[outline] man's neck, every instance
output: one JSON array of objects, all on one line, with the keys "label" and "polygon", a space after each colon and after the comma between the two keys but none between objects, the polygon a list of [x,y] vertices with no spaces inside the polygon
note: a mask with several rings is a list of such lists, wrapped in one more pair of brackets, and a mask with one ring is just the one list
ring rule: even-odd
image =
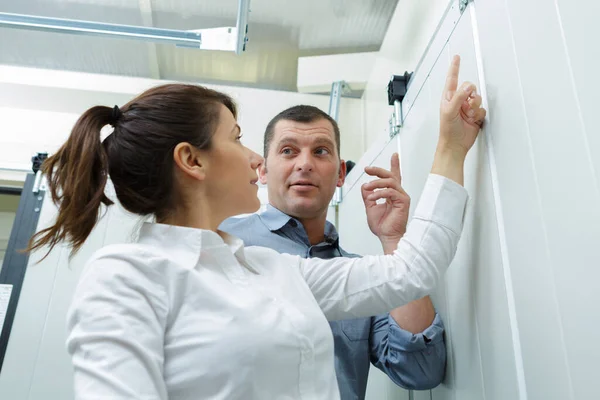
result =
[{"label": "man's neck", "polygon": [[324,236],[326,220],[326,213],[322,216],[317,218],[305,219],[299,219],[303,226],[307,234],[309,241],[311,245],[315,245],[324,241]]}]

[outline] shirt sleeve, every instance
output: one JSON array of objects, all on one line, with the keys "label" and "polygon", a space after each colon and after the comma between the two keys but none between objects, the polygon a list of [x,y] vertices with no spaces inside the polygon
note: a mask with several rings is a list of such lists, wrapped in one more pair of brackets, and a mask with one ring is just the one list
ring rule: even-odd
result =
[{"label": "shirt sleeve", "polygon": [[77,287],[67,318],[67,348],[72,358],[74,369],[74,388],[76,400],[109,399],[125,399],[166,400],[168,396],[162,373],[163,367],[163,339],[167,312],[166,297],[162,288],[149,277],[147,271],[136,267],[134,263],[113,257],[102,257],[91,261],[86,267]]},{"label": "shirt sleeve", "polygon": [[400,328],[396,322],[389,314],[372,317],[372,327],[369,341],[371,362],[390,377],[397,385],[410,390],[427,390],[438,386],[443,380],[446,362],[446,349],[444,339],[444,328],[442,320],[437,313],[431,326],[421,333],[413,334]]},{"label": "shirt sleeve", "polygon": [[411,222],[393,254],[383,256],[368,256],[353,259],[345,258],[337,258],[325,260],[316,258],[305,259],[297,258],[301,273],[326,316],[330,320],[334,320],[367,317],[384,313],[430,294],[453,259],[456,252],[462,229],[467,197],[466,190],[460,185],[442,176],[430,174]]}]

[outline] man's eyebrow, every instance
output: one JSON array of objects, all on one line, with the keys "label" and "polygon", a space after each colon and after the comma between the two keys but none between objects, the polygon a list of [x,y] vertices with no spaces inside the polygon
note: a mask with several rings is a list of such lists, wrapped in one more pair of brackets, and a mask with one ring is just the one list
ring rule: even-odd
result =
[{"label": "man's eyebrow", "polygon": [[296,138],[289,136],[288,136],[281,138],[277,143],[278,145],[285,144],[294,144],[298,143],[298,140]]},{"label": "man's eyebrow", "polygon": [[333,140],[329,138],[319,138],[315,140],[316,145],[317,144],[325,144],[332,145],[333,147],[334,143]]},{"label": "man's eyebrow", "polygon": [[[284,144],[296,144],[299,142],[296,138],[291,136],[287,136],[280,139],[277,143],[280,146]],[[322,145],[325,144],[333,146],[334,144],[333,140],[329,138],[321,137],[316,139],[315,140],[312,144]]]}]

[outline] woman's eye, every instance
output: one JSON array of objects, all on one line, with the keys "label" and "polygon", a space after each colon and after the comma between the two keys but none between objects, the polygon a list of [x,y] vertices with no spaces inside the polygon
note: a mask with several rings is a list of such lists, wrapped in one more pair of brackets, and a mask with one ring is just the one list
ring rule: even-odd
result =
[{"label": "woman's eye", "polygon": [[241,134],[237,136],[236,140],[239,141],[240,141],[243,135]]}]

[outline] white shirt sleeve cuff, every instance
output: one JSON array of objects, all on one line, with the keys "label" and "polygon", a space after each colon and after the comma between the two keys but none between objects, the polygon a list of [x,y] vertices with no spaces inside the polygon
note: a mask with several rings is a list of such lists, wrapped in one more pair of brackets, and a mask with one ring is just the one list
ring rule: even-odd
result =
[{"label": "white shirt sleeve cuff", "polygon": [[463,226],[468,194],[465,188],[459,184],[445,177],[435,174],[429,174],[419,201],[418,205],[414,214],[414,218],[435,222],[458,234],[462,231]]}]

